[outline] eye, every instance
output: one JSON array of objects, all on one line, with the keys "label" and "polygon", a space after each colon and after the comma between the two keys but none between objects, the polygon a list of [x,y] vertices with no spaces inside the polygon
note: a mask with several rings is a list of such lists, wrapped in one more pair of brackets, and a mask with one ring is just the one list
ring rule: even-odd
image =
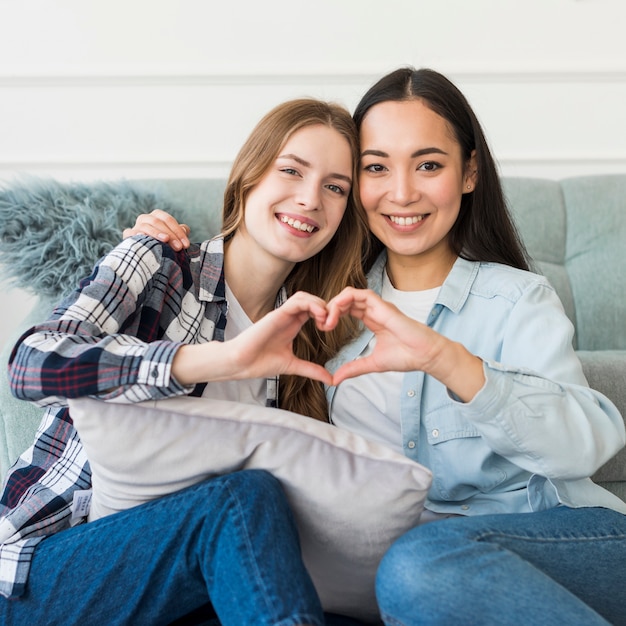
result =
[{"label": "eye", "polygon": [[295,169],[290,167],[282,167],[284,168],[280,168],[280,171],[287,174],[294,176],[299,176],[299,172]]},{"label": "eye", "polygon": [[370,164],[363,167],[363,170],[368,172],[375,173],[379,173],[384,171],[387,169],[382,164],[374,163]]},{"label": "eye", "polygon": [[345,190],[341,186],[334,184],[330,184],[325,187],[331,191],[339,195],[345,195]]},{"label": "eye", "polygon": [[431,172],[439,169],[443,166],[441,164],[434,161],[426,161],[418,166],[418,170]]}]

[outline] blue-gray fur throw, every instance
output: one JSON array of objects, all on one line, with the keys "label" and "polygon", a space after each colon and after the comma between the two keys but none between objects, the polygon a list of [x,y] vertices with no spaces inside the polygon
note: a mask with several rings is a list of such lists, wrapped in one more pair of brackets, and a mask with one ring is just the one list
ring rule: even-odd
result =
[{"label": "blue-gray fur throw", "polygon": [[8,282],[41,296],[57,300],[71,291],[90,271],[99,258],[120,242],[122,230],[133,225],[138,214],[149,212],[156,208],[172,212],[172,208],[167,201],[124,181],[112,183],[61,183],[53,180],[25,178],[0,190],[0,263],[5,265],[3,272]]}]

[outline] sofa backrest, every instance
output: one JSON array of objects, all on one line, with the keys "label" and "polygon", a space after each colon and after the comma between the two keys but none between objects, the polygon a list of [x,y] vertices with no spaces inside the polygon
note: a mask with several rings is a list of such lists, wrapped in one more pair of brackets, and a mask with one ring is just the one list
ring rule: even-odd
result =
[{"label": "sofa backrest", "polygon": [[570,178],[559,181],[525,178],[503,178],[503,186],[518,228],[538,271],[546,275],[557,291],[568,315],[576,327],[575,347],[581,350],[626,349],[626,175],[606,175]]},{"label": "sofa backrest", "polygon": [[[521,235],[540,272],[545,274],[555,287],[577,329],[577,348],[584,350],[626,350],[626,175],[572,178],[561,181],[521,178],[503,178],[504,188]],[[143,196],[156,198],[156,203],[151,200],[141,203],[122,219],[119,230],[130,225],[129,218],[142,208],[146,211],[155,206],[169,210],[192,227],[192,240],[200,241],[218,232],[221,221],[221,211],[225,179],[190,179],[129,181],[146,192]],[[11,397],[4,375],[0,381],[0,479],[19,454],[31,443],[42,412],[39,408]],[[0,190],[0,208],[3,202],[17,215],[29,215],[31,191],[27,183],[20,196],[22,204],[16,204],[15,194]],[[46,317],[54,300],[43,299],[20,330]],[[12,341],[0,350],[0,369],[5,372]],[[615,393],[607,394],[615,400],[623,387],[619,379],[622,374],[615,365]],[[90,204],[65,203],[69,211],[94,211]],[[96,259],[87,259],[80,275],[86,276]],[[61,202],[60,198],[49,194],[49,201],[55,206]],[[118,231],[112,231],[110,246],[118,241]],[[40,206],[42,201],[39,187],[34,194]],[[622,480],[623,467],[619,466],[619,477],[604,480]],[[111,192],[119,193],[115,182]],[[47,215],[47,206],[42,206],[43,214]],[[61,228],[55,223],[54,231]]]},{"label": "sofa backrest", "polygon": [[561,182],[567,210],[567,248],[566,265],[576,306],[576,324],[578,335],[578,347],[583,350],[626,349],[626,176],[610,176],[565,179]]}]

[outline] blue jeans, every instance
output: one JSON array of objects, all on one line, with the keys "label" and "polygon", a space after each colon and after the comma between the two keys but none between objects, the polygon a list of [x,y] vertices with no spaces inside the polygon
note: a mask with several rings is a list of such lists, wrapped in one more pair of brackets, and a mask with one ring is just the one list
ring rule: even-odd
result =
[{"label": "blue jeans", "polygon": [[611,624],[626,624],[626,516],[611,510],[599,508],[574,509],[560,507],[547,511],[524,514],[509,514],[453,518],[431,522],[414,528],[395,542],[383,559],[377,574],[376,592],[383,619],[386,625],[460,624],[464,626],[483,625],[591,626]]},{"label": "blue jeans", "polygon": [[25,594],[21,599],[10,600],[0,597],[0,623],[5,626],[46,625],[112,626],[117,625],[150,626],[166,625],[183,617],[210,602],[223,625],[290,626],[301,623],[323,626],[324,617],[318,596],[301,559],[297,530],[282,488],[276,479],[265,471],[247,470],[211,479],[177,493],[107,517],[60,532],[44,540],[36,548]]}]

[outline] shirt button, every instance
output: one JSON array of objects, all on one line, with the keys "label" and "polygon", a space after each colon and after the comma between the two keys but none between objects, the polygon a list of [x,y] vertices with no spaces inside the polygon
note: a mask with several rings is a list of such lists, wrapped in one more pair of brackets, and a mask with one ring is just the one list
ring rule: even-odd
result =
[{"label": "shirt button", "polygon": [[415,442],[411,440],[411,441],[408,442],[408,447],[411,449],[415,448]]},{"label": "shirt button", "polygon": [[468,505],[462,505],[461,508],[463,510],[469,510],[470,508],[470,506]]},{"label": "shirt button", "polygon": [[440,432],[438,429],[433,429],[431,433],[433,437],[437,438],[439,436]]},{"label": "shirt button", "polygon": [[414,397],[415,395],[415,391],[411,389],[411,390],[408,391],[407,394],[408,397]]},{"label": "shirt button", "polygon": [[158,378],[159,374],[159,371],[157,367],[155,366],[151,372],[151,376],[154,378]]}]

